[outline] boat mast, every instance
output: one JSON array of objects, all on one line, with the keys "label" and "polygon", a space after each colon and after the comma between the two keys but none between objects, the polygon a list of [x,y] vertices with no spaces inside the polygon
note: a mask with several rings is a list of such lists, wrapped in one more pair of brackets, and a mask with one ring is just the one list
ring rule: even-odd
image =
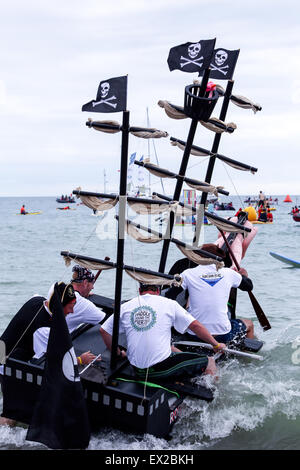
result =
[{"label": "boat mast", "polygon": [[[226,116],[231,95],[234,82],[233,80],[229,80],[227,84],[226,90],[224,96],[223,102],[220,113],[219,120],[225,121]],[[211,155],[209,162],[206,173],[205,182],[211,183],[212,175],[214,168],[216,157]],[[213,153],[217,153],[218,151],[220,141],[221,137],[221,133],[216,133],[214,139],[211,151]],[[203,204],[205,206],[207,199],[208,193],[203,192],[201,197],[200,204]]]},{"label": "boat mast", "polygon": [[[181,176],[185,176],[189,159],[190,153],[192,146],[194,137],[197,129],[198,119],[194,117],[191,122],[190,128],[179,172],[177,173]],[[170,242],[170,237],[171,237],[175,221],[174,212],[170,212],[167,230],[167,237],[164,241],[161,255],[159,268],[159,272],[164,272],[166,264]],[[210,72],[210,68],[206,68],[204,72],[198,97],[204,97],[209,77]],[[173,197],[173,201],[179,201],[183,184],[183,178],[178,178],[175,188]]]},{"label": "boat mast", "polygon": [[113,331],[112,340],[111,361],[110,365],[112,370],[115,368],[117,359],[117,354],[119,331],[119,324],[123,273],[125,227],[127,196],[127,178],[128,156],[129,124],[129,111],[123,111],[122,134],[121,157],[119,191],[119,207],[118,230],[117,257],[117,262],[115,282],[115,292],[114,315]]},{"label": "boat mast", "polygon": [[108,192],[107,191],[106,188],[106,184],[108,181],[106,179],[106,171],[104,168],[103,175],[103,179],[104,189],[104,193]]}]

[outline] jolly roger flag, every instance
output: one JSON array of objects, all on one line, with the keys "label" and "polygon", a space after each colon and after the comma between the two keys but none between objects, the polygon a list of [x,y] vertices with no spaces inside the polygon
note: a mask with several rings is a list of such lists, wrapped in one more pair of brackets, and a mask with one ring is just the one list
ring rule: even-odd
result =
[{"label": "jolly roger flag", "polygon": [[121,77],[111,78],[100,82],[97,93],[96,99],[89,102],[82,106],[82,111],[96,112],[101,113],[113,113],[123,111],[125,111],[127,106],[127,76],[123,76]]},{"label": "jolly roger flag", "polygon": [[90,429],[86,405],[78,371],[76,358],[57,289],[56,282],[53,295],[50,300],[49,308],[52,313],[52,323],[48,343],[45,369],[39,396],[27,434],[26,439],[30,441],[40,442],[53,449],[84,449],[88,446],[90,437]]},{"label": "jolly roger flag", "polygon": [[[224,80],[228,80],[232,79],[236,64],[239,54],[240,50],[233,50],[233,51],[220,48],[214,50],[210,64],[211,71],[210,74],[210,78]],[[201,71],[198,76],[202,75]]]},{"label": "jolly roger flag", "polygon": [[202,71],[210,66],[211,59],[214,49],[216,39],[212,39],[210,40],[201,40],[195,43],[188,42],[184,44],[174,47],[170,49],[168,58],[167,60],[170,71],[177,69],[182,71],[191,73],[198,72]]}]

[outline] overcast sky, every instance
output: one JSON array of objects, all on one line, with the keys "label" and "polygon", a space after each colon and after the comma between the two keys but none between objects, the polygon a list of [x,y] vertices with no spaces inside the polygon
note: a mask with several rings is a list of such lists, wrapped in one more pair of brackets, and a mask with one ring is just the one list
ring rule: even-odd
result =
[{"label": "overcast sky", "polygon": [[[99,81],[128,74],[128,105],[131,126],[146,126],[147,107],[151,126],[168,132],[170,136],[186,140],[190,124],[190,119],[177,121],[169,118],[157,104],[160,99],[182,106],[185,86],[192,83],[198,74],[168,70],[167,59],[170,48],[183,43],[216,38],[216,47],[241,50],[235,71],[233,93],[245,96],[263,107],[257,114],[230,104],[225,122],[235,122],[237,128],[233,134],[222,135],[218,152],[259,168],[257,174],[241,172],[217,162],[212,183],[224,186],[232,195],[257,194],[260,189],[269,194],[300,194],[299,174],[300,40],[300,8],[297,0],[253,0],[249,1],[219,0],[116,0],[109,2],[102,0],[53,0],[49,2],[38,0],[1,0],[0,23],[0,120],[1,196],[55,196],[70,192],[80,185],[82,189],[104,191],[104,168],[107,176],[107,190],[112,191],[118,188],[121,134],[108,135],[85,126],[87,119],[112,119],[122,123],[122,114],[101,114],[81,112],[82,104],[96,98]],[[160,166],[178,172],[182,151],[171,146],[169,138],[154,141]],[[190,157],[187,175],[204,181],[207,159]],[[211,150],[214,134],[199,124],[194,143]],[[139,155],[148,154],[148,142],[130,135],[129,152],[137,151]],[[160,180],[151,176],[152,190],[161,191]],[[170,194],[175,184],[170,180],[164,184]],[[222,100],[220,98],[213,115],[218,117]],[[151,162],[157,163],[152,145],[150,151]],[[225,88],[227,81],[216,81]]]}]

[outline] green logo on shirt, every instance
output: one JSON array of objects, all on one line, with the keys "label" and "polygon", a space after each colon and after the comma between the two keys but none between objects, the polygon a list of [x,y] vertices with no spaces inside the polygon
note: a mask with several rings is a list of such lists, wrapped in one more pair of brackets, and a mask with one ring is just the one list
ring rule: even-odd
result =
[{"label": "green logo on shirt", "polygon": [[131,313],[131,324],[134,329],[138,331],[144,331],[148,330],[152,328],[156,322],[156,313],[154,309],[149,306],[145,305],[135,308]]}]

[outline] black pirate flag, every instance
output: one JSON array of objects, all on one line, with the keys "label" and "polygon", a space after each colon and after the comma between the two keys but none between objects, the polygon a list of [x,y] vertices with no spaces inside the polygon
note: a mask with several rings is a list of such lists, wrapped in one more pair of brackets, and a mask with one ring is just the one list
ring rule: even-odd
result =
[{"label": "black pirate flag", "polygon": [[[232,51],[220,48],[214,50],[210,64],[211,71],[210,74],[210,78],[224,80],[228,80],[232,79],[236,64],[239,54],[240,50],[234,50]],[[199,76],[202,75],[202,72],[199,72]]]},{"label": "black pirate flag", "polygon": [[101,81],[99,85],[97,94],[96,99],[89,102],[82,106],[82,111],[96,112],[101,113],[112,113],[116,112],[125,111],[127,106],[127,76],[123,76],[121,77],[111,78],[107,80]]},{"label": "black pirate flag", "polygon": [[211,39],[209,40],[201,40],[195,43],[190,42],[171,48],[169,52],[168,60],[167,60],[170,71],[177,69],[182,71],[191,73],[195,72],[199,72],[209,67],[214,49],[216,39]]}]

